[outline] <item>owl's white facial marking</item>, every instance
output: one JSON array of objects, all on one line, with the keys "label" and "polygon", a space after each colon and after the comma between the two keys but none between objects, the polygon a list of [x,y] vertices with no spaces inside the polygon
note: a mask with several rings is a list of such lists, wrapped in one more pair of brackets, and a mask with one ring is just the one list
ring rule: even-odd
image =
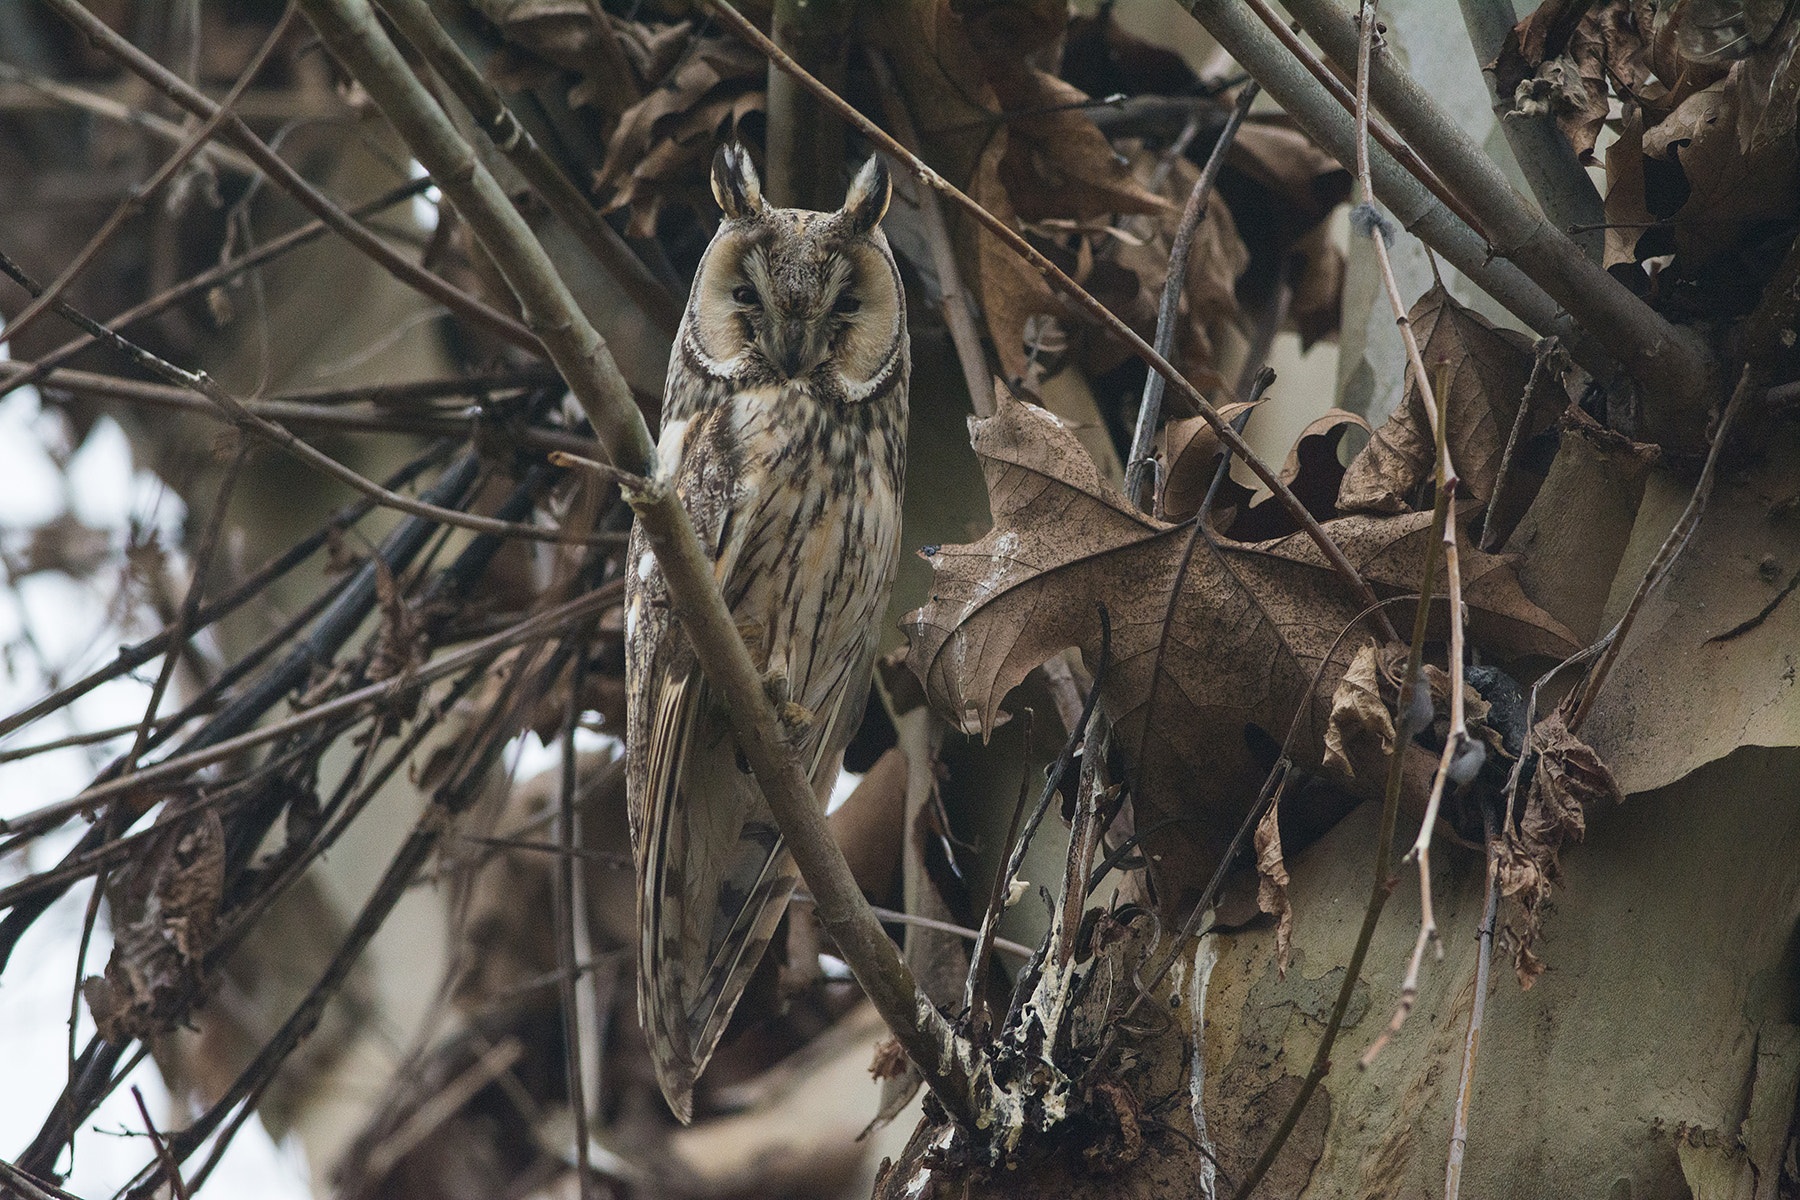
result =
[{"label": "owl's white facial marking", "polygon": [[878,222],[888,194],[885,174],[867,167],[853,186],[845,208],[835,213],[759,208],[729,212],[702,262],[692,293],[683,341],[684,352],[703,373],[739,386],[791,382],[807,385],[813,397],[845,404],[867,400],[892,384],[900,357],[896,349],[904,334],[904,311],[900,280]]}]

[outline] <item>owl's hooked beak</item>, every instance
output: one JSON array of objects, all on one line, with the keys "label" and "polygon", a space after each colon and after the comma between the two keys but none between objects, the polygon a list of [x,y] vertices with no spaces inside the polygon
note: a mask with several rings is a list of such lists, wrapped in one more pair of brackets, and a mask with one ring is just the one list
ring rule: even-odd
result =
[{"label": "owl's hooked beak", "polygon": [[830,340],[825,321],[810,321],[802,319],[776,319],[768,323],[759,333],[757,341],[763,356],[789,380],[796,380],[806,377],[828,357],[830,352]]}]

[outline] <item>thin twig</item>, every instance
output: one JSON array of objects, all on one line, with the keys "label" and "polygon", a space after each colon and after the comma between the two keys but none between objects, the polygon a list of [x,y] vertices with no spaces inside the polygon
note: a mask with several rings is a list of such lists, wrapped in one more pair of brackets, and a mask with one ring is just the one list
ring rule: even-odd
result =
[{"label": "thin twig", "polygon": [[1447,1158],[1445,1200],[1458,1200],[1465,1152],[1473,1072],[1478,1055],[1484,1018],[1499,892],[1499,839],[1497,830],[1490,830],[1487,839],[1487,869],[1484,912],[1478,935],[1478,955],[1475,980],[1475,991],[1459,1080],[1453,1127]]},{"label": "thin twig", "polygon": [[[526,326],[417,265],[388,246],[297,173],[235,115],[228,115],[222,130],[263,172],[349,242],[404,284],[437,301],[496,336],[531,353],[538,354],[544,349]],[[125,39],[74,0],[44,0],[52,8],[101,48],[184,108],[204,120],[211,117],[219,106]]]},{"label": "thin twig", "polygon": [[[108,320],[105,327],[121,332],[132,324],[164,310],[194,293],[230,280],[247,271],[314,240],[329,231],[324,221],[314,219],[243,254],[199,273],[151,297]],[[25,370],[0,382],[0,398],[16,389],[38,382],[44,375],[99,340],[85,332],[52,352],[41,356]],[[429,178],[416,179],[348,212],[357,219],[385,210],[434,186]]]},{"label": "thin twig", "polygon": [[[484,410],[467,405],[455,412],[441,408],[409,411],[387,402],[392,395],[406,396],[405,384],[386,389],[358,389],[321,394],[334,403],[274,398],[239,401],[247,412],[293,430],[326,430],[340,432],[383,432],[462,440],[494,424],[484,422]],[[193,413],[228,425],[232,417],[190,389],[59,367],[40,376],[44,389]],[[533,426],[516,428],[509,422],[495,430],[501,438],[513,440],[520,448],[542,453],[558,450],[592,452],[593,440],[578,434]],[[451,382],[432,381],[412,390],[415,395],[442,394],[455,389]],[[543,527],[532,535],[536,540],[579,540]],[[11,390],[14,380],[0,381],[0,391]],[[347,407],[350,400],[368,400],[367,406]],[[587,539],[605,541],[605,535],[587,534]],[[20,365],[0,363],[0,379],[8,366]],[[35,366],[21,375],[35,374]]]},{"label": "thin twig", "polygon": [[[1354,118],[1356,107],[1355,94],[1332,69],[1326,65],[1282,17],[1264,0],[1245,0],[1246,5],[1281,43],[1295,61],[1302,65],[1347,114]],[[1369,131],[1377,143],[1392,156],[1394,160],[1472,230],[1479,234],[1483,228],[1479,218],[1451,192],[1401,138],[1379,121],[1371,121]]]},{"label": "thin twig", "polygon": [[180,658],[194,632],[194,623],[209,581],[213,558],[240,472],[248,456],[247,448],[240,444],[227,467],[212,502],[213,506],[193,558],[193,569],[171,635],[170,648],[166,651],[131,748],[126,754],[124,772],[129,773],[146,750],[161,704]]},{"label": "thin twig", "polygon": [[1722,414],[1700,476],[1683,513],[1664,540],[1622,616],[1611,631],[1600,640],[1606,649],[1585,681],[1577,707],[1567,723],[1570,733],[1576,733],[1584,722],[1619,655],[1637,615],[1650,592],[1662,581],[1691,538],[1706,508],[1714,480],[1717,461],[1736,417],[1752,395],[1760,395],[1767,384],[1768,369],[1756,362],[1744,366],[1736,388]]},{"label": "thin twig", "polygon": [[170,1155],[168,1147],[152,1120],[140,1089],[134,1084],[130,1090],[144,1123],[156,1155],[170,1184],[176,1200],[189,1200],[188,1190]]},{"label": "thin twig", "polygon": [[[986,987],[982,986],[987,970],[990,950],[995,941],[995,930],[1000,914],[1007,905],[1011,880],[1007,871],[996,872],[983,913],[980,930],[976,933],[963,995],[964,1027],[969,1036],[979,1041],[987,1035]],[[1030,790],[1030,770],[1023,770],[1004,842],[1001,847],[1000,861],[1010,864],[1017,841]],[[1029,747],[1035,721],[1035,709],[1025,707],[1026,729],[1021,744]],[[1079,736],[1076,725],[1086,725],[1083,719],[1071,723],[1070,737]]]},{"label": "thin twig", "polygon": [[605,341],[586,318],[522,215],[402,58],[364,0],[300,0],[329,49],[365,89],[417,159],[433,177],[478,238],[520,302],[532,330],[570,386],[612,462],[628,470],[646,472],[654,461],[655,449],[643,417]]},{"label": "thin twig", "polygon": [[[164,780],[175,779],[253,747],[366,706],[379,705],[456,672],[496,652],[578,624],[617,602],[620,589],[615,585],[596,590],[535,615],[509,629],[458,648],[407,673],[367,685],[321,703],[282,720],[142,768],[127,776],[94,785],[76,796],[32,814],[40,818],[63,818],[94,807],[101,801]],[[11,903],[38,879],[37,875],[0,889],[0,908]]]},{"label": "thin twig", "polygon": [[[11,63],[0,61],[0,82],[15,83],[32,90],[59,104],[131,126],[173,145],[181,145],[190,135],[184,126],[141,108],[126,104],[112,97],[28,72]],[[209,144],[201,148],[200,155],[212,166],[238,175],[255,176],[261,173],[256,164],[244,154],[225,145]]]},{"label": "thin twig", "polygon": [[[1256,800],[1244,817],[1173,943],[1171,953],[1151,974],[1148,983],[1127,1012],[1127,1017],[1149,992],[1153,990],[1181,957],[1181,948],[1200,931],[1200,923],[1218,895],[1232,866],[1248,842],[1268,807],[1284,787],[1292,767],[1292,750],[1325,670],[1335,656],[1344,638],[1376,610],[1372,608],[1361,611],[1345,623],[1318,664],[1290,722],[1279,756],[1267,775]],[[1400,595],[1381,601],[1377,608],[1418,600],[1418,596]]]},{"label": "thin twig", "polygon": [[[1369,902],[1338,993],[1309,1069],[1272,1138],[1236,1190],[1232,1200],[1245,1200],[1267,1173],[1330,1068],[1330,1060],[1384,906],[1393,889],[1390,868],[1406,752],[1417,730],[1410,721],[1413,693],[1425,683],[1421,670],[1433,590],[1436,555],[1427,553],[1405,670],[1398,700],[1399,717],[1394,742],[1389,755],[1383,806],[1376,836],[1376,851]],[[1432,545],[1443,536],[1446,506],[1441,502],[1434,507]]]},{"label": "thin twig", "polygon": [[[995,415],[994,386],[977,327],[974,299],[965,287],[937,192],[927,187],[919,192],[920,214],[942,297],[942,313],[955,348],[975,414],[983,418]],[[867,56],[881,95],[884,114],[898,142],[911,153],[918,154],[920,144],[911,117],[885,54],[872,49]]]},{"label": "thin twig", "polygon": [[[873,905],[872,910],[882,922],[914,927],[952,935],[973,942],[980,942],[984,932],[956,923]],[[1035,952],[1025,945],[1002,937],[991,936],[987,939],[992,948],[1020,958],[1030,959]],[[812,904],[813,900],[811,893],[797,888],[791,897],[794,902]]]},{"label": "thin twig", "polygon": [[[1172,242],[1164,283],[1160,297],[1154,344],[1156,352],[1167,359],[1173,352],[1179,305],[1186,288],[1188,260],[1201,218],[1208,209],[1216,180],[1238,131],[1260,91],[1260,86],[1253,80],[1245,84],[1188,197]],[[1155,474],[1154,437],[1159,424],[1165,381],[1162,375],[1152,371],[1147,374],[1127,463],[1126,494],[1140,510],[1151,511]]]},{"label": "thin twig", "polygon": [[575,967],[579,957],[576,941],[574,855],[577,846],[576,820],[577,756],[574,734],[580,712],[586,665],[585,656],[578,647],[570,667],[570,694],[562,735],[558,814],[558,844],[566,853],[557,859],[553,910],[559,972],[559,995],[565,1046],[565,1076],[571,1112],[575,1120],[578,1200],[591,1200],[595,1192],[589,1158],[589,1127],[581,1047],[581,1034]]},{"label": "thin twig", "polygon": [[[206,398],[235,426],[269,441],[296,458],[364,494],[385,507],[478,532],[549,541],[565,541],[570,536],[559,530],[481,517],[430,504],[391,491],[307,443],[282,426],[256,413],[203,371],[190,372],[174,365],[86,316],[59,299],[52,306],[61,315],[132,358],[136,363],[172,383]],[[8,257],[0,251],[0,269],[36,296],[41,288]]]},{"label": "thin twig", "polygon": [[[593,257],[664,336],[673,338],[683,307],[596,210],[583,193],[515,117],[492,84],[481,74],[439,23],[424,0],[380,0],[384,12],[445,81],[498,149],[504,153],[550,210],[567,225]],[[600,44],[619,51],[609,24],[599,18]],[[630,88],[630,72],[621,70],[619,78]]]},{"label": "thin twig", "polygon": [[[1469,743],[1463,704],[1463,623],[1455,503],[1458,481],[1449,451],[1447,410],[1450,370],[1441,364],[1435,387],[1426,369],[1392,266],[1382,221],[1376,214],[1365,221],[1399,332],[1433,433],[1436,464],[1436,491],[1433,522],[1436,539],[1427,549],[1426,580],[1420,589],[1422,611],[1430,606],[1432,557],[1436,543],[1443,547],[1449,595],[1451,632],[1450,673],[1450,726],[1418,835],[1406,858],[1417,861],[1420,877],[1421,918],[1418,936],[1391,1023],[1359,1060],[1365,1069],[1405,1021],[1416,1001],[1421,963],[1427,945],[1442,954],[1432,901],[1429,848],[1447,779]],[[1376,0],[1362,0],[1356,81],[1357,172],[1367,205],[1373,192],[1368,143],[1370,60],[1377,27]],[[1409,674],[1408,683],[1416,688],[1418,682]]]},{"label": "thin twig", "polygon": [[1366,606],[1377,603],[1377,598],[1357,570],[1274,469],[1265,462],[1181,373],[1132,329],[1011,228],[907,150],[882,129],[803,70],[725,0],[706,0],[707,7],[725,24],[795,78],[930,187],[948,198],[1037,271],[1052,288],[1071,299],[1103,328],[1139,356],[1204,418],[1225,445],[1229,445],[1270,489],[1301,530],[1313,541],[1334,571]]},{"label": "thin twig", "polygon": [[162,187],[180,171],[212,137],[252,81],[259,74],[292,22],[295,11],[291,1],[215,112],[194,131],[145,183],[130,190],[51,284],[0,330],[0,345],[20,336],[68,289],[130,217],[136,215]]},{"label": "thin twig", "polygon": [[[355,501],[332,516],[322,528],[267,561],[228,594],[206,606],[196,615],[193,630],[197,632],[232,612],[310,557],[337,532],[348,528],[375,509],[367,498]],[[127,674],[160,655],[173,643],[173,625],[143,641],[120,649],[114,661],[20,711],[0,719],[0,737],[6,736],[52,712],[56,712],[104,683]],[[395,472],[383,485],[389,488],[403,486],[442,456],[435,448]],[[210,700],[203,695],[190,704],[188,710],[170,719],[169,726],[178,725]],[[258,661],[274,648],[273,639],[243,657]],[[0,820],[0,833],[16,832],[23,825],[22,819]],[[216,679],[207,691],[213,692],[230,683]],[[279,640],[284,641],[300,627],[297,620]],[[300,620],[309,620],[317,611],[297,615]],[[330,601],[329,589],[319,607]],[[57,748],[48,742],[41,749]]]}]

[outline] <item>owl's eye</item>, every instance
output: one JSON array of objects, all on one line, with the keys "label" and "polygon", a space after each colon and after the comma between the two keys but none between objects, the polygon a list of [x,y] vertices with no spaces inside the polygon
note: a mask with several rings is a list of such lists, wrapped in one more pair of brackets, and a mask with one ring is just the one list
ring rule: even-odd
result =
[{"label": "owl's eye", "polygon": [[733,288],[731,295],[733,300],[738,304],[755,307],[760,304],[759,296],[754,288],[746,284],[741,284]]},{"label": "owl's eye", "polygon": [[847,315],[856,313],[861,308],[861,302],[857,297],[847,294],[841,294],[834,303],[832,311],[836,314]]}]

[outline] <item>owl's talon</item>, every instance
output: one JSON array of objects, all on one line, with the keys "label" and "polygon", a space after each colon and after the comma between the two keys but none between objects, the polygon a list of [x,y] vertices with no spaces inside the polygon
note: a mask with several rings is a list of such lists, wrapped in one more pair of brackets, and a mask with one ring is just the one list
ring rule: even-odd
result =
[{"label": "owl's talon", "polygon": [[815,719],[814,714],[803,705],[787,700],[777,706],[777,716],[787,737],[792,741],[799,741],[811,727]]}]

